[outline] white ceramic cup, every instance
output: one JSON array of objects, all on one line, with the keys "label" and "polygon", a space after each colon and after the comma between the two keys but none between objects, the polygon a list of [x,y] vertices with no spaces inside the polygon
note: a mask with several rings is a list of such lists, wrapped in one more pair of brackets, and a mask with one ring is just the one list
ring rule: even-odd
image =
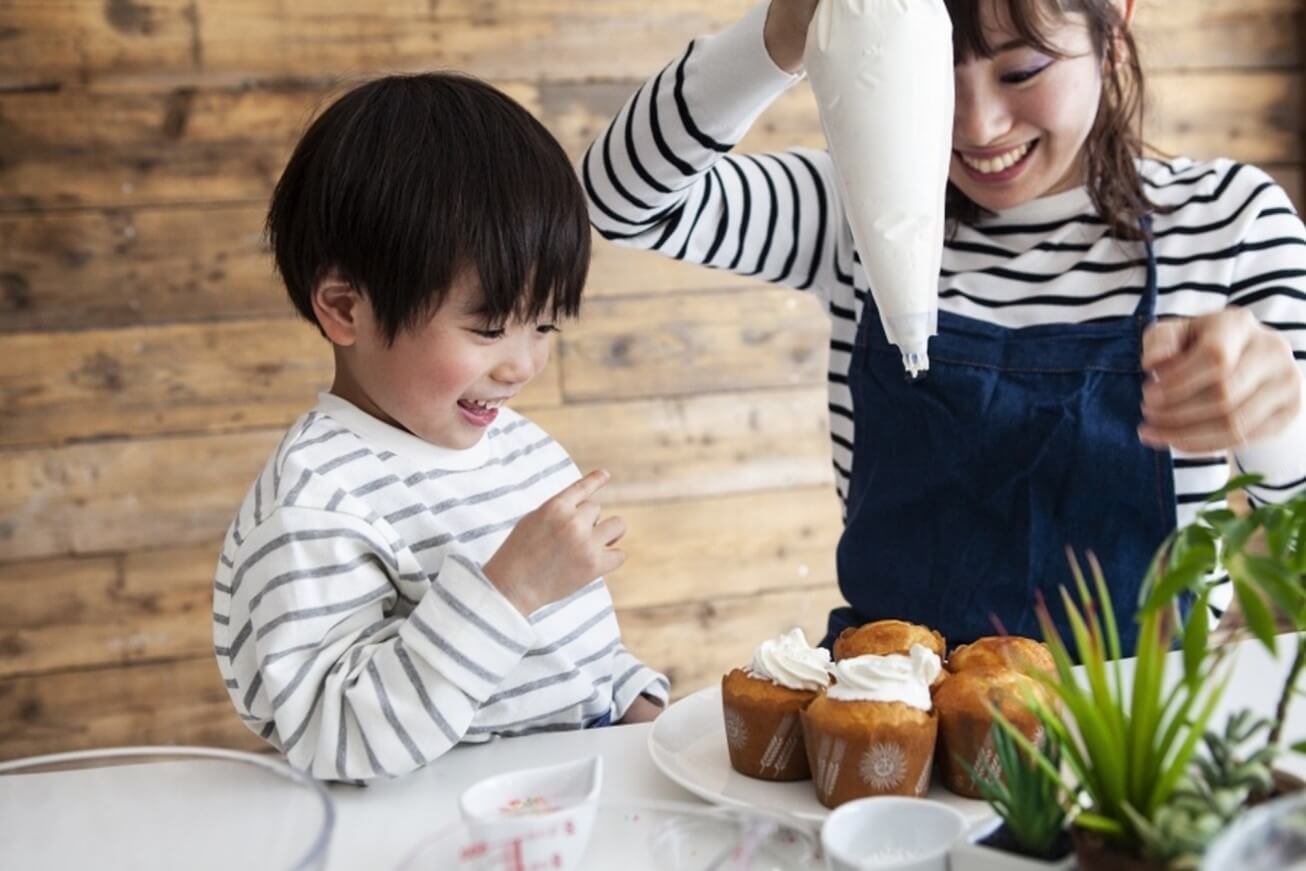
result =
[{"label": "white ceramic cup", "polygon": [[948,850],[966,829],[966,820],[960,812],[941,803],[925,799],[890,796],[877,796],[847,802],[833,811],[821,827],[821,841],[828,871],[948,871]]},{"label": "white ceramic cup", "polygon": [[508,772],[482,780],[464,792],[459,803],[461,813],[471,835],[487,849],[509,844],[518,867],[541,867],[566,871],[578,867],[589,843],[597,810],[603,769],[601,757],[595,756],[550,766]]}]

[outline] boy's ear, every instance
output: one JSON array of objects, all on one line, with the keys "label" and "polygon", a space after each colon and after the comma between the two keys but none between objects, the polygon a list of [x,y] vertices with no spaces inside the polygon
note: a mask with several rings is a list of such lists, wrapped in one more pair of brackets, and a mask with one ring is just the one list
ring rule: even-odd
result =
[{"label": "boy's ear", "polygon": [[313,309],[323,333],[335,345],[348,347],[356,343],[363,325],[361,318],[366,315],[363,310],[367,303],[362,294],[335,270],[330,270],[316,283],[311,295]]}]

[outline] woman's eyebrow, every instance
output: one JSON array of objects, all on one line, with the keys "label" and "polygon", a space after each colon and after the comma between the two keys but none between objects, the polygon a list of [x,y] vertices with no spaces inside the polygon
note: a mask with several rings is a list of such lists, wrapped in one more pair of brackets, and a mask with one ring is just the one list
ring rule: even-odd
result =
[{"label": "woman's eyebrow", "polygon": [[1016,37],[1001,44],[994,49],[994,54],[998,54],[1015,49],[1028,46],[1029,44],[1024,38]]}]

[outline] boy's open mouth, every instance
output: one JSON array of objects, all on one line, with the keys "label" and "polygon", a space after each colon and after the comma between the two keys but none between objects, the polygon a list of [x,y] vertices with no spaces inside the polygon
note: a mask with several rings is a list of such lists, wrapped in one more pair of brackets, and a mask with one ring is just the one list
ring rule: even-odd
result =
[{"label": "boy's open mouth", "polygon": [[457,404],[466,419],[473,424],[479,426],[487,426],[494,421],[497,416],[499,408],[506,402],[506,398],[501,398],[490,400],[481,400],[466,398],[458,400]]}]

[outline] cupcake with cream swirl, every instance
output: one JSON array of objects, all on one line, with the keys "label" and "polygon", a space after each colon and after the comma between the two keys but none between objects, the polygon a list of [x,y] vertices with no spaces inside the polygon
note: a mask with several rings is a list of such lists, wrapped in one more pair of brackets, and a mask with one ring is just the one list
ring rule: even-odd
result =
[{"label": "cupcake with cream swirl", "polygon": [[728,751],[732,767],[744,775],[769,781],[789,781],[805,779],[810,776],[804,748],[800,713],[829,683],[829,651],[809,645],[801,629],[795,628],[779,636],[760,643],[747,668],[733,670],[722,678],[722,700]]},{"label": "cupcake with cream swirl", "polygon": [[876,795],[924,796],[929,788],[938,723],[929,688],[943,670],[939,655],[921,644],[912,644],[907,654],[864,655],[838,661],[831,668],[834,683],[801,713],[806,751],[818,798],[825,806],[833,808],[852,799]]}]

